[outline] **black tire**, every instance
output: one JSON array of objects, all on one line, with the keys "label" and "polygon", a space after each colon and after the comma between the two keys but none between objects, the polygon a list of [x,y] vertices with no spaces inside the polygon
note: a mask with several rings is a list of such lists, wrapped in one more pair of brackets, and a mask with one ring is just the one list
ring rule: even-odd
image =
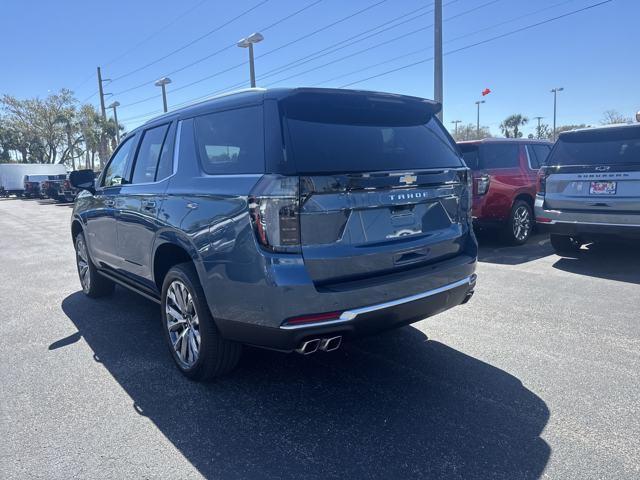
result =
[{"label": "black tire", "polygon": [[[229,372],[235,368],[240,358],[242,347],[239,343],[227,340],[222,337],[211,314],[195,268],[191,263],[182,263],[171,268],[164,279],[161,300],[162,327],[172,356],[180,371],[190,379],[198,381],[207,381]],[[189,295],[181,303],[174,301],[181,296],[176,295],[183,286]],[[169,307],[173,309],[174,315],[167,314]],[[183,320],[175,321],[177,313]],[[170,333],[169,321],[173,327]],[[197,347],[195,351],[193,345]]]},{"label": "black tire", "polygon": [[516,200],[513,205],[511,210],[509,219],[503,231],[503,236],[508,243],[514,245],[522,245],[526,243],[530,237],[533,229],[534,220],[531,206],[525,200]]},{"label": "black tire", "polygon": [[112,294],[115,288],[115,283],[103,276],[98,272],[90,257],[83,232],[79,234],[75,237],[76,263],[80,282],[84,293],[91,298],[97,298],[106,296]]},{"label": "black tire", "polygon": [[567,235],[551,234],[550,237],[550,242],[554,250],[558,255],[563,256],[576,256],[579,252],[582,244],[579,239]]}]

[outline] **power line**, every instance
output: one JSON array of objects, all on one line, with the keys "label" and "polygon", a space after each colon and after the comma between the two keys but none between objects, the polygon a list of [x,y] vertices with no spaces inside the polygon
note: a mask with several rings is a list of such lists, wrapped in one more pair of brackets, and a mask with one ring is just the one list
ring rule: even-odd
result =
[{"label": "power line", "polygon": [[[263,54],[256,57],[258,59],[275,52],[300,41],[330,28],[336,25],[363,13],[372,9],[386,2],[388,0],[382,0],[375,3],[337,20],[295,39],[266,52]],[[179,91],[210,79],[245,65],[247,61],[242,62],[194,81],[176,88],[172,89],[172,91]],[[118,91],[117,95],[121,94],[134,88],[119,92]],[[122,108],[126,107],[133,104],[122,105]],[[281,22],[279,21],[271,26]],[[139,101],[135,103],[143,103]]]},{"label": "power line", "polygon": [[[450,55],[512,35],[583,12],[611,2],[614,0],[605,0],[600,2],[578,9],[538,22],[506,32],[502,34],[448,51],[443,55]],[[431,61],[434,58],[430,58],[424,59],[392,69],[342,85],[338,88],[343,88],[386,75]],[[548,9],[557,7],[567,3],[573,0],[566,0],[552,6],[537,10],[485,28],[448,40],[447,43],[466,37],[491,28],[535,14]],[[403,58],[431,48],[427,47],[403,55],[395,58],[359,69],[359,71],[371,68]],[[186,105],[195,101],[213,96],[213,93],[180,103],[175,107]],[[128,121],[153,115],[160,112],[152,112],[147,114],[125,119]],[[326,83],[342,77],[340,76],[321,83]],[[352,72],[343,76],[351,75],[356,72]]]},{"label": "power line", "polygon": [[[339,62],[374,49],[405,38],[419,32],[427,30],[433,27],[433,24],[419,28],[407,33],[382,42],[331,61],[304,71],[289,76],[278,80],[276,83],[285,81],[296,77]],[[445,22],[462,16],[468,14],[502,0],[491,0],[491,1],[460,13],[446,19]]]},{"label": "power line", "polygon": [[160,33],[164,31],[195,10],[208,1],[206,0],[202,0],[200,1],[166,24],[150,34],[142,40],[137,43],[133,46],[128,49],[111,60],[105,63],[104,66],[109,66],[116,62],[130,53]]},{"label": "power line", "polygon": [[[611,2],[614,0],[606,0],[581,8],[555,17],[507,32],[463,47],[446,52],[444,55],[448,55],[462,51],[500,39],[533,28],[585,11]],[[431,58],[425,59],[406,65],[399,67],[349,83],[342,85],[337,88],[344,88],[392,73],[412,67],[433,60],[432,56]]]},{"label": "power line", "polygon": [[[524,18],[529,17],[550,9],[556,8],[568,3],[575,1],[576,0],[564,0],[564,1],[521,15],[509,19],[453,38],[447,40],[443,43],[446,44],[501,26]],[[375,63],[331,78],[311,85],[313,86],[317,86],[326,84],[336,80],[350,76],[356,73],[386,64],[420,53],[431,50],[433,46],[431,46],[421,48],[393,58],[380,62]]]},{"label": "power line", "polygon": [[[234,42],[225,46],[212,53],[198,59],[175,70],[166,73],[162,76],[169,76],[196,65],[236,46],[236,42]],[[267,26],[258,30],[263,32],[268,30],[293,17],[322,2],[324,0],[318,0],[286,16]],[[149,85],[153,80],[148,80],[141,83],[118,92],[114,95],[120,95]],[[242,65],[247,62],[243,62]]]},{"label": "power line", "polygon": [[218,31],[261,6],[268,2],[270,0],[263,0],[227,21],[222,24],[189,42],[175,49],[159,58],[117,77],[113,78],[112,82],[120,80],[160,62],[161,61],[183,50],[200,41]]}]

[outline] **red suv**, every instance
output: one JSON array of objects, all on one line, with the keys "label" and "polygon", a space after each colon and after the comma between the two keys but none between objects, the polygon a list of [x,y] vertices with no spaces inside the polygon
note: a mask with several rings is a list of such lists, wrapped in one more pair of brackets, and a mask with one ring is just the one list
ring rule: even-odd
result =
[{"label": "red suv", "polygon": [[536,193],[537,172],[544,163],[553,145],[549,142],[525,139],[488,138],[483,140],[458,143],[467,166],[473,170],[473,210],[474,224],[478,227],[499,227],[509,243],[520,245],[527,241],[534,225],[533,209]]}]

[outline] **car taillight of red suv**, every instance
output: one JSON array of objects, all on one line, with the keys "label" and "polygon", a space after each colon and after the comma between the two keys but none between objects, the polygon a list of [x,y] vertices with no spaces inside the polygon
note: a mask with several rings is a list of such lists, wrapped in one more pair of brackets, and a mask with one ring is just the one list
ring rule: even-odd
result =
[{"label": "car taillight of red suv", "polygon": [[535,222],[533,214],[533,210],[538,182],[538,170],[543,165],[551,148],[551,143],[544,141],[517,139],[498,139],[491,138],[478,141],[458,142],[467,166],[473,170],[473,209],[474,225],[478,228],[498,228],[507,242],[518,245],[525,243],[531,234]]}]

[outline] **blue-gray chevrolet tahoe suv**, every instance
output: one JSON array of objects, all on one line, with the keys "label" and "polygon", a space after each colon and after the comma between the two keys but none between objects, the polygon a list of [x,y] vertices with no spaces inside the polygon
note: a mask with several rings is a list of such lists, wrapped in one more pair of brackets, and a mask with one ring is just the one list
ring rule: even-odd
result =
[{"label": "blue-gray chevrolet tahoe suv", "polygon": [[432,101],[400,95],[360,91],[300,88],[267,90],[253,89],[221,97],[163,115],[128,133],[96,181],[90,171],[74,172],[73,185],[83,189],[75,201],[71,227],[79,275],[84,292],[92,298],[112,293],[117,283],[161,304],[162,325],[174,360],[184,374],[200,381],[230,371],[238,361],[242,344],[302,353],[335,350],[344,338],[352,338],[415,322],[467,301],[474,292],[477,243],[471,227],[470,176],[453,141],[436,117],[440,106]]}]

